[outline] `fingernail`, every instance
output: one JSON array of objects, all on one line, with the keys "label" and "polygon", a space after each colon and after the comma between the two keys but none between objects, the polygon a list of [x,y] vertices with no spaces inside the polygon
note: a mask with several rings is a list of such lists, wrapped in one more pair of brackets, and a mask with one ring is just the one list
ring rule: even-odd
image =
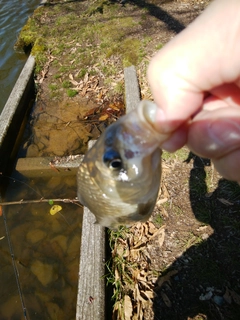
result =
[{"label": "fingernail", "polygon": [[164,111],[158,106],[153,102],[145,100],[142,101],[143,105],[143,114],[145,118],[150,124],[153,128],[159,132],[164,133],[168,131],[169,130],[165,130],[165,119],[166,119]]},{"label": "fingernail", "polygon": [[156,121],[156,117],[158,112],[158,108],[156,104],[153,102],[147,100],[143,100],[142,103],[142,111],[145,118],[152,126]]},{"label": "fingernail", "polygon": [[239,146],[240,140],[240,124],[237,122],[233,120],[219,120],[219,119],[214,121],[209,125],[208,130],[209,135],[212,139],[212,143],[208,145],[211,150],[218,150],[223,148],[226,153],[228,152],[234,147],[235,147],[237,143]]}]

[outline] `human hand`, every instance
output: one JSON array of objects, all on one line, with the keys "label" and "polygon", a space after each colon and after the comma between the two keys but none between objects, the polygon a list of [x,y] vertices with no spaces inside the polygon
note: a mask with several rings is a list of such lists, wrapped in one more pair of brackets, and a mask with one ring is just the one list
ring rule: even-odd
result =
[{"label": "human hand", "polygon": [[211,158],[217,170],[227,179],[240,181],[240,43],[240,0],[215,0],[197,19],[158,52],[149,65],[148,78],[155,102],[159,107],[154,123],[155,129],[164,134],[168,134],[169,138],[160,147],[169,151],[175,151],[185,144],[196,154],[202,157]]}]

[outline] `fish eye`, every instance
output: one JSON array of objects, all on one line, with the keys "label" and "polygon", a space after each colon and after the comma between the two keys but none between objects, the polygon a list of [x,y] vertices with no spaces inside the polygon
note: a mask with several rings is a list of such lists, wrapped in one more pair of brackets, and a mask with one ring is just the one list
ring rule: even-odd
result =
[{"label": "fish eye", "polygon": [[113,150],[109,150],[104,153],[103,160],[106,165],[111,169],[113,170],[117,170],[122,168],[122,161],[119,153]]},{"label": "fish eye", "polygon": [[110,167],[108,168],[115,169],[121,169],[122,167],[122,163],[121,159],[113,159],[113,160],[109,162],[108,166]]}]

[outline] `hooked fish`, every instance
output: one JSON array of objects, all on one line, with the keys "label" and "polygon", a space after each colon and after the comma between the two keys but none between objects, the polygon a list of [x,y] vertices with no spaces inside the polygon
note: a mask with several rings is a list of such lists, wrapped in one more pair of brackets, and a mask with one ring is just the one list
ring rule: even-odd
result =
[{"label": "hooked fish", "polygon": [[157,106],[152,102],[143,99],[136,109],[123,116],[107,128],[94,145],[86,154],[82,162],[79,167],[77,176],[78,186],[78,198],[81,203],[89,208],[96,218],[96,222],[103,226],[114,229],[121,225],[125,225],[129,226],[136,222],[148,220],[154,208],[158,194],[161,176],[161,151],[159,147],[159,135],[151,124],[151,120],[156,112]]}]

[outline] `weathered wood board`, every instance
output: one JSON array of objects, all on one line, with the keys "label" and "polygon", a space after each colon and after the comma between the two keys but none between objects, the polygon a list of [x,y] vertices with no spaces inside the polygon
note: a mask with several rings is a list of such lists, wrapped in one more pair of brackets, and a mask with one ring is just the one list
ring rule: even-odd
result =
[{"label": "weathered wood board", "polygon": [[[76,314],[76,320],[107,320],[105,306],[106,308],[105,293],[105,282],[103,277],[105,272],[105,250],[106,228],[101,227],[100,225],[94,224],[95,218],[93,214],[85,207],[84,211],[82,227],[82,237],[80,257],[79,275],[78,292]],[[125,93],[126,113],[137,107],[140,100],[139,87],[135,67],[133,66],[124,69],[125,82]],[[91,142],[90,148],[94,142]]]}]

